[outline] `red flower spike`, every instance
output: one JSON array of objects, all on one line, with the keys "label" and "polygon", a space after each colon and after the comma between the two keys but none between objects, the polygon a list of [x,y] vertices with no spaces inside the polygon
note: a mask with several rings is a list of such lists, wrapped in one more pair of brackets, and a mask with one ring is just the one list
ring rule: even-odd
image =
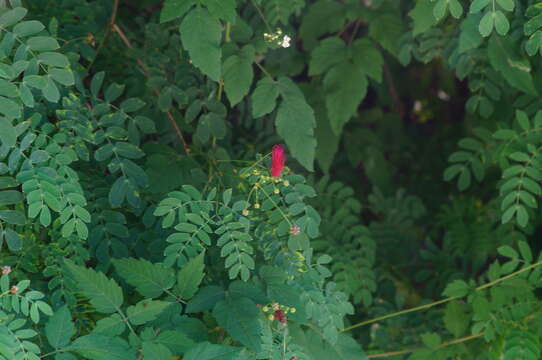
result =
[{"label": "red flower spike", "polygon": [[271,173],[272,177],[280,177],[284,168],[286,159],[285,151],[283,146],[279,144],[274,146],[273,145],[272,152]]}]

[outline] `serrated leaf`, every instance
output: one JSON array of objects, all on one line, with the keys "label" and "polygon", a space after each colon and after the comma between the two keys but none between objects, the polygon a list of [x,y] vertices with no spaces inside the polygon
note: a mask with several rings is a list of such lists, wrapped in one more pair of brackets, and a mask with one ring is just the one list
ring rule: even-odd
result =
[{"label": "serrated leaf", "polygon": [[192,259],[186,264],[182,268],[178,273],[178,277],[177,284],[174,290],[175,293],[183,299],[191,299],[197,291],[202,280],[204,276],[205,263],[204,265],[205,252],[202,252],[196,257]]},{"label": "serrated leaf", "polygon": [[96,360],[132,360],[136,358],[136,354],[134,349],[128,346],[128,344],[119,338],[115,337],[106,336],[98,334],[90,334],[78,338],[70,345],[64,349],[74,352],[87,359]]},{"label": "serrated leaf", "polygon": [[64,306],[55,311],[54,315],[50,318],[45,326],[45,333],[48,341],[51,346],[56,349],[58,348],[62,348],[69,344],[71,338],[75,333],[75,327],[73,322],[71,318],[71,314],[67,306]]},{"label": "serrated leaf", "polygon": [[91,304],[98,312],[106,313],[112,313],[118,311],[123,302],[123,295],[122,290],[116,282],[112,279],[107,279],[104,274],[81,266],[76,265],[70,260],[66,258],[65,263],[66,268],[74,279],[80,291],[89,299]]},{"label": "serrated leaf", "polygon": [[251,98],[252,102],[252,113],[253,117],[258,118],[262,116],[266,115],[270,113],[274,110],[276,106],[276,102],[279,92],[276,82],[270,77],[265,77],[257,83],[256,89],[254,91]]},{"label": "serrated leaf", "polygon": [[143,296],[149,298],[155,298],[161,296],[165,290],[167,290],[171,288],[175,282],[173,270],[160,264],[154,264],[144,259],[123,258],[125,259],[114,259],[113,262],[115,268],[121,277],[129,284],[135,287],[138,292]]},{"label": "serrated leaf", "polygon": [[239,360],[239,354],[242,349],[238,347],[225,346],[221,345],[212,344],[208,342],[203,342],[198,344],[192,348],[187,352],[182,360]]},{"label": "serrated leaf", "polygon": [[314,135],[315,120],[312,108],[307,104],[303,95],[297,86],[288,78],[283,77],[278,80],[279,90],[282,100],[277,113],[276,122],[277,133],[284,139],[289,150],[292,154],[307,170],[312,171],[314,162],[316,143]]},{"label": "serrated leaf", "polygon": [[236,297],[234,298],[227,298],[216,305],[213,311],[213,315],[217,320],[218,324],[225,329],[232,338],[238,341],[253,351],[257,352],[261,351],[261,345],[260,336],[261,328],[259,320],[259,309],[253,301],[247,298],[242,298]]},{"label": "serrated leaf", "polygon": [[200,7],[192,10],[188,13],[180,26],[181,37],[183,45],[188,51],[193,64],[205,74],[215,81],[219,81],[221,76],[221,60],[222,52],[220,47],[221,37],[221,26],[218,20],[211,15],[206,9]]},{"label": "serrated leaf", "polygon": [[162,10],[160,14],[160,24],[165,22],[170,21],[183,16],[196,2],[195,0],[168,0],[164,2]]},{"label": "serrated leaf", "polygon": [[148,298],[137,303],[136,305],[128,307],[127,312],[127,316],[129,321],[134,325],[141,325],[147,322],[155,320],[164,310],[172,304],[171,302],[150,300]]},{"label": "serrated leaf", "polygon": [[232,107],[239,103],[248,93],[252,84],[253,78],[253,73],[252,64],[254,61],[255,51],[253,45],[247,45],[241,50],[239,54],[230,56],[224,63],[223,67],[224,89]]},{"label": "serrated leaf", "polygon": [[334,133],[338,136],[341,134],[343,126],[357,113],[357,109],[367,93],[368,83],[366,76],[360,67],[350,62],[344,62],[334,67],[328,71],[324,79],[324,87],[326,95],[326,104],[328,117],[331,123],[331,127]]},{"label": "serrated leaf", "polygon": [[455,280],[453,281],[447,285],[443,293],[444,296],[453,297],[462,297],[468,294],[469,288],[468,284],[464,281],[462,280]]}]

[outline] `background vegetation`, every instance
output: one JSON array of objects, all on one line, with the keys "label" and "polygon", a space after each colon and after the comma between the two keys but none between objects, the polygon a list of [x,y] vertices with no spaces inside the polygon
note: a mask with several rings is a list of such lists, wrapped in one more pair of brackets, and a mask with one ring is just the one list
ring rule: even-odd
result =
[{"label": "background vegetation", "polygon": [[[125,360],[142,359],[225,360],[484,359],[527,360],[540,358],[542,333],[540,216],[538,206],[542,190],[542,97],[542,2],[531,0],[145,0],[0,0],[0,360]],[[281,142],[287,150],[287,166],[278,178],[270,175],[271,147]]]}]

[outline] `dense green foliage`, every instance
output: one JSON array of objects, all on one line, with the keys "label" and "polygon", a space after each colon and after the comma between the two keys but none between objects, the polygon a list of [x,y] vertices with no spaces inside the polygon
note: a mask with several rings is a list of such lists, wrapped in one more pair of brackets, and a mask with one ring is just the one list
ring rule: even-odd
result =
[{"label": "dense green foliage", "polygon": [[[145,0],[0,0],[0,341],[0,360],[130,360],[141,359],[164,360],[358,360],[372,358],[424,360],[469,359],[539,360],[542,350],[542,252],[537,240],[542,219],[537,210],[542,191],[542,85],[542,2],[529,0]],[[271,176],[271,148],[280,142],[287,148],[287,164],[279,176]]]}]

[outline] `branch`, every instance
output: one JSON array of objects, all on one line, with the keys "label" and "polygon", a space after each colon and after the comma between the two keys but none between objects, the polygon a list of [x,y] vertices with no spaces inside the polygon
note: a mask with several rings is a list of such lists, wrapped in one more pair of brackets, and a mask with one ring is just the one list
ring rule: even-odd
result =
[{"label": "branch", "polygon": [[[439,349],[456,344],[472,340],[483,336],[484,334],[483,332],[478,334],[466,336],[461,338],[459,338],[443,343],[436,348]],[[411,353],[416,351],[420,349],[409,349],[405,350],[374,354],[366,356],[371,359],[372,358],[386,358],[392,356],[396,356]]]},{"label": "branch", "polygon": [[[400,311],[364,321],[345,328],[339,331],[340,333],[348,331],[353,329],[359,327],[379,321],[386,319],[391,318],[408,313],[430,308],[453,300],[460,299],[456,296],[452,296],[444,299],[439,300],[435,302]],[[479,291],[497,284],[508,279],[518,275],[524,272],[532,269],[538,266],[542,265],[542,260],[526,267],[488,283],[475,288],[475,291]]]},{"label": "branch", "polygon": [[[180,140],[182,144],[187,155],[189,155],[191,150],[184,138],[181,130],[175,120],[175,119],[170,111],[166,109],[165,113],[174,129],[177,136]],[[133,47],[129,40],[121,29],[115,24],[113,24],[112,27],[119,36],[128,49],[132,49]],[[147,67],[143,61],[139,57],[136,60],[143,73],[146,78],[149,78],[149,71]],[[150,87],[153,93],[158,97],[160,95],[159,90],[153,87]]]},{"label": "branch", "polygon": [[112,14],[109,21],[103,38],[98,47],[96,51],[96,55],[95,56],[87,67],[87,71],[89,71],[92,66],[97,58],[102,49],[106,42],[110,34],[112,29],[115,25],[120,0],[114,0],[112,12]]}]

